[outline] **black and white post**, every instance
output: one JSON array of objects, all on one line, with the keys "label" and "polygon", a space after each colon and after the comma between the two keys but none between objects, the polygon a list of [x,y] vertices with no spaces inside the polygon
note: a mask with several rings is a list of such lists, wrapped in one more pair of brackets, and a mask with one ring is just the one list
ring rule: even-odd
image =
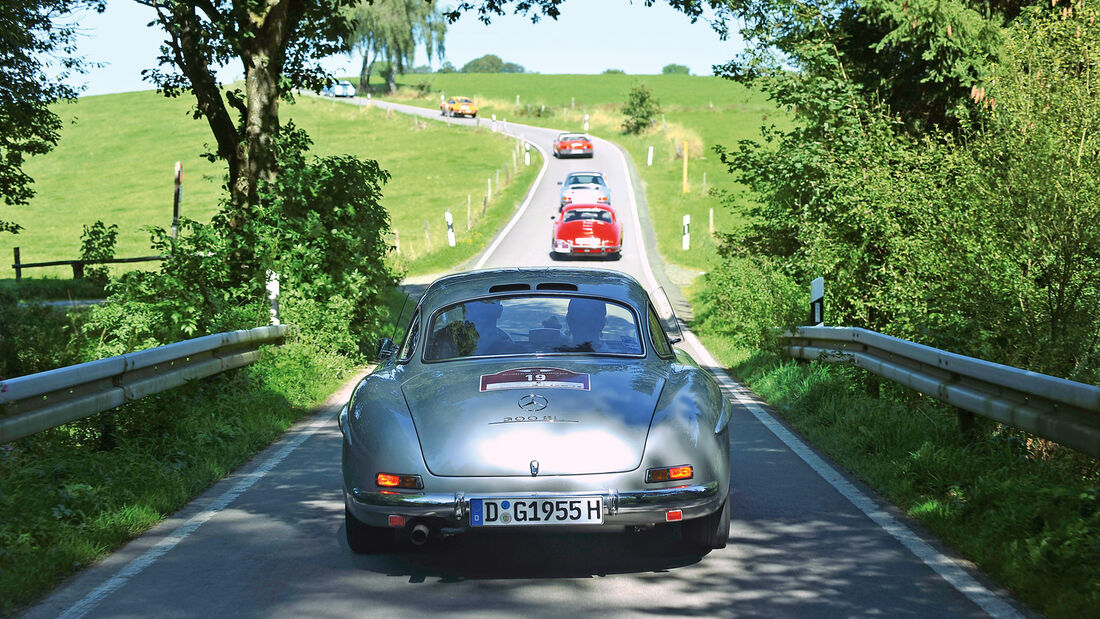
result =
[{"label": "black and white post", "polygon": [[451,248],[456,246],[456,239],[453,224],[453,218],[451,213],[448,209],[445,213],[445,220],[447,228],[447,234],[448,244]]},{"label": "black and white post", "polygon": [[174,184],[173,214],[171,231],[173,239],[178,238],[179,221],[180,207],[182,191],[182,163],[178,160],[175,165]]},{"label": "black and white post", "polygon": [[814,326],[824,326],[824,281],[823,277],[819,277],[811,281],[810,325]]},{"label": "black and white post", "polygon": [[690,247],[690,234],[689,230],[690,222],[690,215],[686,213],[683,217],[683,227],[682,250],[687,251]]},{"label": "black and white post", "polygon": [[530,166],[531,161],[530,150],[530,143],[525,141],[524,144],[524,156],[525,166]]}]

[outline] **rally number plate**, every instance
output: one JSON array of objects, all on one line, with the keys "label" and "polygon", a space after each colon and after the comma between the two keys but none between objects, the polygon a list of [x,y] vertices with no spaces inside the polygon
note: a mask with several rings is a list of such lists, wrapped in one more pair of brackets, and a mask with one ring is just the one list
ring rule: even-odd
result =
[{"label": "rally number plate", "polygon": [[510,498],[470,499],[470,525],[475,527],[486,526],[515,526],[581,524],[603,524],[602,497],[561,497],[557,498]]}]

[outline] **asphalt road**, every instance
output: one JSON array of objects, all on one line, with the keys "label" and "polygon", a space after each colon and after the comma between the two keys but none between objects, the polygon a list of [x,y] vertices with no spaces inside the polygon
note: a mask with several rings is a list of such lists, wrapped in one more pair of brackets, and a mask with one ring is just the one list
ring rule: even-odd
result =
[{"label": "asphalt road", "polygon": [[[393,555],[357,556],[348,551],[344,538],[340,467],[340,436],[334,414],[352,386],[333,396],[327,411],[295,427],[283,439],[160,526],[82,574],[28,612],[26,616],[163,617],[226,616],[263,617],[411,616],[432,613],[475,616],[676,615],[786,617],[915,616],[1018,616],[1013,602],[983,586],[981,577],[935,547],[877,497],[828,463],[780,424],[753,395],[718,372],[737,408],[732,423],[732,526],[728,547],[702,556],[684,553],[673,538],[638,539],[620,534],[537,534],[515,531],[460,536]],[[498,129],[524,138],[545,151],[547,164],[528,200],[473,267],[550,265],[550,218],[557,211],[558,183],[571,170],[600,169],[610,181],[613,203],[626,225],[622,260],[594,262],[590,266],[625,270],[651,289],[666,282],[644,241],[628,164],[615,146],[597,139],[594,159],[558,160],[548,154],[555,131],[502,123]],[[717,365],[689,333],[684,345],[703,365]],[[437,111],[401,108],[439,119]]]}]

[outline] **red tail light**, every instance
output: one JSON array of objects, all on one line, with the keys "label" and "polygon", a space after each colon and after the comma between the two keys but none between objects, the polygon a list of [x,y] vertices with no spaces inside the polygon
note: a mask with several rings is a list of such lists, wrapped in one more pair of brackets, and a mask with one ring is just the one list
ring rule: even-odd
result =
[{"label": "red tail light", "polygon": [[423,488],[423,484],[419,475],[401,475],[386,473],[378,473],[376,476],[376,484],[381,487],[398,488],[419,489]]},{"label": "red tail light", "polygon": [[690,465],[681,465],[679,466],[648,469],[646,473],[646,482],[650,483],[689,479],[693,478],[693,467]]}]

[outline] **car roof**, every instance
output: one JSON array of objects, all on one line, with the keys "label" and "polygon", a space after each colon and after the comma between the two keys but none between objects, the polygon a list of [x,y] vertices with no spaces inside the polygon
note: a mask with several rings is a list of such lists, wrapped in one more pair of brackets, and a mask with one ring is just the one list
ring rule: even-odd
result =
[{"label": "car roof", "polygon": [[[421,305],[422,311],[432,312],[441,307],[474,298],[498,295],[504,296],[519,293],[558,294],[576,294],[602,297],[623,302],[643,312],[649,298],[645,291],[636,279],[624,272],[593,268],[525,267],[516,268],[475,270],[442,277],[429,285],[422,296]],[[592,204],[589,208],[604,208]]]},{"label": "car roof", "polygon": [[558,139],[566,138],[567,137],[583,139],[588,139],[588,135],[581,133],[572,132],[570,133],[563,133],[559,134]]},{"label": "car roof", "polygon": [[567,178],[574,176],[585,175],[594,176],[598,176],[602,178],[604,176],[602,172],[592,171],[574,171],[567,174]]}]

